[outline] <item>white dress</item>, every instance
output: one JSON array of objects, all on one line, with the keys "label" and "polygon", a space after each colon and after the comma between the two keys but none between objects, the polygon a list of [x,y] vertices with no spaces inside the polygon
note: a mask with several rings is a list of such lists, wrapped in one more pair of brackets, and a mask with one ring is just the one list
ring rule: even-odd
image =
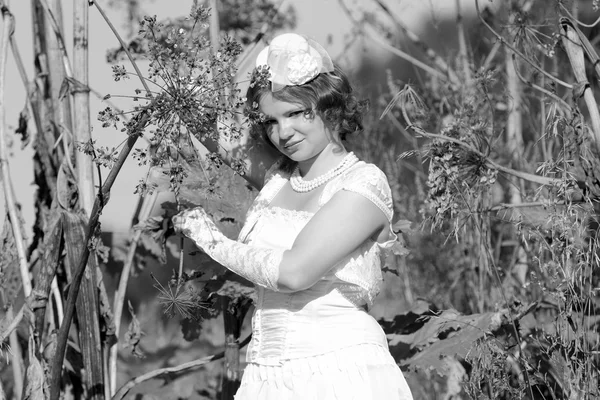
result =
[{"label": "white dress", "polygon": [[[385,334],[375,319],[365,311],[372,303],[381,286],[380,249],[390,245],[392,241],[380,244],[370,240],[337,264],[320,280],[308,289],[292,293],[281,293],[258,287],[252,323],[252,338],[246,354],[247,365],[235,400],[359,400],[412,400],[412,395],[400,369],[389,352]],[[270,202],[289,179],[289,174],[281,171],[277,162],[267,173],[266,183],[249,210],[246,222],[240,233],[239,241],[255,246],[289,250],[298,234],[314,214],[269,206]],[[393,211],[390,191],[386,176],[375,166],[360,161],[340,176],[327,183],[319,200],[319,206],[323,205],[339,190],[348,190],[362,194],[378,206],[391,220]]]}]

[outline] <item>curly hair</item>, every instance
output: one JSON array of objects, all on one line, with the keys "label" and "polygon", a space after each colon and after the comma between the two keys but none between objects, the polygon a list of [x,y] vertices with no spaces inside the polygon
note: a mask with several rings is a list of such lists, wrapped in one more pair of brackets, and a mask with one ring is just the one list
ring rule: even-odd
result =
[{"label": "curly hair", "polygon": [[337,131],[341,140],[345,140],[348,135],[361,132],[363,128],[362,117],[368,106],[368,100],[358,100],[346,75],[336,64],[333,72],[320,74],[312,80],[302,85],[294,86],[286,86],[280,90],[272,92],[269,85],[251,85],[248,90],[246,108],[255,108],[262,98],[269,92],[275,100],[300,104],[315,111],[332,131]]}]

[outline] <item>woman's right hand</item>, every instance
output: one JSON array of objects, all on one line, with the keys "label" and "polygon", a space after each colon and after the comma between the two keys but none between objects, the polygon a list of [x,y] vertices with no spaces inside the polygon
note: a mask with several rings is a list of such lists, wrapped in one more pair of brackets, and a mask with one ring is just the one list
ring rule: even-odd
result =
[{"label": "woman's right hand", "polygon": [[210,217],[202,207],[197,207],[195,208],[186,210],[174,216],[172,219],[175,232],[188,237],[196,242],[201,247],[222,239],[224,236],[214,223]]}]

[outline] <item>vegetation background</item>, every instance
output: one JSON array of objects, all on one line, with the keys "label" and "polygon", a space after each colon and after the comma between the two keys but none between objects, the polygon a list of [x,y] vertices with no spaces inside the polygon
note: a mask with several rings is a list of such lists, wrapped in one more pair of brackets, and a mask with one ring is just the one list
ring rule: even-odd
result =
[{"label": "vegetation background", "polygon": [[[3,30],[0,51],[0,163],[2,175],[0,258],[1,298],[5,313],[0,328],[3,350],[0,398],[116,398],[230,399],[238,386],[249,330],[252,290],[173,235],[168,218],[181,208],[201,204],[210,211],[226,233],[235,237],[255,192],[236,173],[244,168],[230,155],[232,170],[220,164],[215,135],[235,136],[244,120],[237,112],[255,54],[277,32],[293,29],[316,37],[353,76],[358,91],[372,102],[364,133],[348,145],[362,157],[385,170],[393,190],[400,241],[386,260],[385,288],[372,311],[388,334],[392,353],[404,371],[416,399],[591,399],[599,397],[598,274],[596,204],[599,192],[600,117],[597,105],[599,3],[595,0],[562,0],[324,1],[308,12],[310,1],[220,0],[187,2],[181,14],[152,15],[162,1],[74,1],[72,8],[59,1],[31,0],[29,14],[23,13],[23,3],[2,2]],[[94,86],[89,71],[109,77],[119,85]],[[34,55],[20,68],[19,48]],[[26,35],[20,26],[32,26],[30,41],[13,40]],[[22,190],[33,179],[35,191],[27,197]],[[98,38],[115,40],[105,52]]]}]

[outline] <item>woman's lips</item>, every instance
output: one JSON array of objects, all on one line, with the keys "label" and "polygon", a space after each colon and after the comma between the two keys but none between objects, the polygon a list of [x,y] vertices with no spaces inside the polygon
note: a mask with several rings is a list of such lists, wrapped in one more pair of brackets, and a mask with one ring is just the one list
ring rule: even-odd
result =
[{"label": "woman's lips", "polygon": [[298,141],[297,141],[290,144],[287,144],[283,147],[287,150],[293,150],[296,146],[302,142],[304,141],[302,140]]}]

